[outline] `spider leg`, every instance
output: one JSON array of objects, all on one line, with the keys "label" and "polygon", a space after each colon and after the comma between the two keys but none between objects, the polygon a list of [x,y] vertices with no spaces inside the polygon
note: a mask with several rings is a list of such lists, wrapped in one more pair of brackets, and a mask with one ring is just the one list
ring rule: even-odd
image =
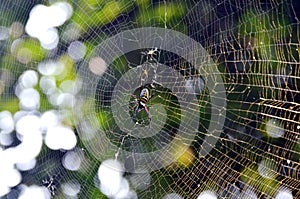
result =
[{"label": "spider leg", "polygon": [[150,113],[147,107],[145,106],[144,108],[147,114],[149,122],[149,127],[148,125],[149,129],[151,126],[152,118]]},{"label": "spider leg", "polygon": [[[136,95],[131,95],[134,99],[134,101],[129,102],[130,107],[131,106],[137,103],[138,99],[137,99]],[[126,103],[120,107],[125,107],[129,105]]]},{"label": "spider leg", "polygon": [[137,114],[139,111],[139,107],[137,106],[134,111],[133,114],[132,120],[133,119],[134,120],[135,119]]},{"label": "spider leg", "polygon": [[125,104],[120,107],[127,107],[125,106],[129,107],[127,106],[132,106],[136,104],[138,102],[136,100],[134,101],[129,102],[129,104]]},{"label": "spider leg", "polygon": [[136,102],[138,99],[136,95],[131,95],[135,100]]}]

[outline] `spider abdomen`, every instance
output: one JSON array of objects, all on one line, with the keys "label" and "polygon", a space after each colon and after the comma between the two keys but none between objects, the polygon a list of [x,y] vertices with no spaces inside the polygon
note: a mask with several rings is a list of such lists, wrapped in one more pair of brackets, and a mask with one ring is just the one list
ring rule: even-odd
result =
[{"label": "spider abdomen", "polygon": [[140,102],[146,104],[148,102],[149,98],[147,97],[142,97],[141,99],[140,97]]},{"label": "spider abdomen", "polygon": [[149,101],[149,90],[146,88],[145,88],[141,91],[140,96],[140,97],[139,101],[145,104]]}]

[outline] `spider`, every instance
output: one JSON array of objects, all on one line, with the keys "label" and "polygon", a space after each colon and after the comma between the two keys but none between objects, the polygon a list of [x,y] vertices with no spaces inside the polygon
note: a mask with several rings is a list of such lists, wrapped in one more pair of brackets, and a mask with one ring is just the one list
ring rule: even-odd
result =
[{"label": "spider", "polygon": [[[135,111],[134,109],[132,120],[135,121],[136,119],[137,114],[142,110],[145,110],[146,114],[147,113],[149,124],[149,128],[150,128],[152,120],[150,113],[146,104],[153,96],[152,94],[150,97],[150,92],[148,88],[143,88],[140,93],[139,95],[139,99],[137,96],[133,95],[132,96],[134,99],[134,101],[130,103],[136,105]],[[146,56],[146,62],[155,62],[157,61],[155,57],[156,57],[159,52],[159,51],[157,47],[155,48],[150,50],[146,52],[142,52],[142,55]],[[148,72],[146,69],[143,74],[140,78],[141,82],[141,85],[139,86],[142,86],[142,82],[145,81],[146,78],[148,78]],[[149,85],[153,88],[155,88],[154,84]],[[143,76],[144,74],[145,78]]]},{"label": "spider", "polygon": [[146,56],[146,61],[157,61],[156,57],[159,52],[158,48],[157,47],[155,48],[150,50],[146,52],[142,52],[140,53],[144,56]]},{"label": "spider", "polygon": [[46,187],[49,191],[52,196],[54,196],[57,189],[58,183],[59,183],[58,180],[58,174],[53,174],[55,175],[50,176],[47,178],[42,180],[42,185]]},{"label": "spider", "polygon": [[133,102],[132,103],[136,104],[136,107],[133,113],[133,115],[132,119],[135,120],[136,118],[137,113],[144,109],[146,111],[148,118],[149,123],[149,127],[150,129],[152,119],[149,111],[146,104],[152,97],[149,93],[150,93],[148,88],[143,88],[140,94],[139,98],[138,98],[134,95],[131,96],[136,100]]}]

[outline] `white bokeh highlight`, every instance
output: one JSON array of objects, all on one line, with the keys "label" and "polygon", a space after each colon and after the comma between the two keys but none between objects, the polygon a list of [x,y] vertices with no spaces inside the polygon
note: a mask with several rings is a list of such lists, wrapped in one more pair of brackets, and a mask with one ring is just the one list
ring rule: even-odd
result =
[{"label": "white bokeh highlight", "polygon": [[105,61],[100,57],[94,57],[90,59],[89,64],[88,66],[90,71],[96,75],[99,75],[100,76],[104,74],[107,69],[107,65]]},{"label": "white bokeh highlight", "polygon": [[122,163],[114,159],[108,159],[104,161],[103,161],[99,167],[97,175],[100,182],[100,188],[99,186],[100,191],[108,197],[110,198],[119,199],[128,199],[126,198],[136,199],[137,195],[134,191],[130,189],[130,187],[129,183],[127,179],[123,177],[123,175],[125,171],[124,167]]},{"label": "white bokeh highlight", "polygon": [[14,37],[12,38],[17,38],[21,37],[22,33],[23,35],[24,29],[24,25],[20,22],[16,21],[11,24],[9,32],[10,36]]},{"label": "white bokeh highlight", "polygon": [[69,93],[64,93],[62,92],[55,96],[57,98],[54,98],[54,104],[60,107],[61,108],[72,108],[74,106],[75,102],[75,97],[74,95]]},{"label": "white bokeh highlight", "polygon": [[63,156],[62,163],[65,168],[69,170],[74,171],[79,170],[82,162],[81,155],[79,152],[75,151],[70,151],[68,152]]},{"label": "white bokeh highlight", "polygon": [[14,129],[14,124],[15,126],[14,121],[12,115],[9,111],[3,111],[1,112],[0,113],[0,129],[1,133],[11,133]]},{"label": "white bokeh highlight", "polygon": [[22,142],[16,148],[16,152],[15,154],[18,158],[18,163],[26,163],[30,161],[38,156],[42,148],[43,143],[43,139],[40,131],[35,131],[29,134],[26,134],[23,138]]},{"label": "white bokeh highlight", "polygon": [[79,195],[81,188],[81,186],[79,182],[77,181],[68,181],[70,182],[63,183],[61,186],[63,193],[68,196],[71,196],[72,198],[77,196],[78,193]]},{"label": "white bokeh highlight", "polygon": [[22,75],[21,75],[19,79],[21,84],[22,84],[23,87],[27,88],[31,88],[37,85],[38,81],[38,75],[36,71],[30,70],[25,71]]},{"label": "white bokeh highlight", "polygon": [[201,192],[199,196],[198,195],[197,199],[217,199],[217,196],[215,192],[210,190],[206,190],[206,191]]},{"label": "white bokeh highlight", "polygon": [[121,187],[122,176],[124,172],[124,168],[122,164],[119,161],[111,159],[110,159],[103,161],[98,170],[98,178],[100,181],[100,189],[106,196],[111,197],[112,197],[118,193]]},{"label": "white bokeh highlight", "polygon": [[48,61],[40,62],[38,65],[38,71],[43,75],[48,76],[59,75],[63,72],[64,68],[64,66],[61,62],[57,61],[50,60]]},{"label": "white bokeh highlight", "polygon": [[187,91],[188,92],[192,94],[200,94],[203,90],[205,86],[204,80],[202,78],[198,77],[194,78],[191,77],[189,78],[185,81],[185,87]]},{"label": "white bokeh highlight", "polygon": [[251,190],[251,188],[247,188],[243,190],[240,194],[239,198],[248,199],[257,199],[257,196],[254,191]]},{"label": "white bokeh highlight", "polygon": [[9,28],[8,28],[4,26],[0,26],[0,41],[3,40],[5,40],[9,38]]},{"label": "white bokeh highlight", "polygon": [[54,110],[47,110],[49,111],[45,111],[41,116],[40,119],[40,123],[41,129],[43,132],[48,130],[49,128],[54,127],[58,125],[60,125],[60,117],[58,111]]},{"label": "white bokeh highlight", "polygon": [[77,139],[73,130],[70,128],[61,125],[57,125],[59,126],[50,127],[47,131],[45,138],[45,143],[50,149],[57,150],[62,149],[66,150],[69,150],[75,147],[77,142]]},{"label": "white bokeh highlight", "polygon": [[39,83],[41,90],[42,88],[43,93],[47,95],[50,95],[55,92],[56,88],[56,79],[53,77],[43,76],[42,78],[41,76],[40,83]]},{"label": "white bokeh highlight", "polygon": [[276,175],[277,175],[276,172],[276,166],[274,162],[272,160],[268,159],[263,159],[258,165],[258,171],[261,176],[268,179],[275,179]]},{"label": "white bokeh highlight", "polygon": [[184,198],[179,195],[180,194],[175,193],[171,193],[166,195],[162,198],[165,199],[182,199]]},{"label": "white bokeh highlight", "polygon": [[2,130],[0,133],[0,147],[1,145],[4,146],[8,146],[12,144],[14,140],[13,141],[13,137],[12,134],[8,133],[4,133]]},{"label": "white bokeh highlight", "polygon": [[26,135],[34,134],[32,133],[34,132],[38,132],[40,129],[40,119],[39,117],[35,115],[30,115],[30,114],[28,115],[24,115],[23,117],[19,118],[16,124],[16,130],[19,135],[21,135],[21,138]]},{"label": "white bokeh highlight", "polygon": [[283,188],[285,189],[280,189],[277,194],[275,198],[276,199],[293,199],[293,197],[292,193],[289,189]]},{"label": "white bokeh highlight", "polygon": [[66,93],[75,94],[79,91],[78,84],[75,84],[77,83],[73,80],[66,80],[62,81],[59,87],[60,88],[62,92]]},{"label": "white bokeh highlight", "polygon": [[74,60],[77,61],[79,61],[84,58],[84,57],[86,53],[86,48],[84,44],[85,43],[83,43],[79,41],[73,41],[69,46],[67,51],[68,51],[69,56]]},{"label": "white bokeh highlight", "polygon": [[281,125],[279,120],[273,119],[271,119],[267,121],[266,126],[266,133],[271,137],[275,138],[279,138],[283,136],[284,134],[284,129]]},{"label": "white bokeh highlight", "polygon": [[33,185],[28,187],[24,186],[22,191],[18,199],[50,199],[51,197],[51,196],[48,190],[44,187],[39,186],[35,185]]},{"label": "white bokeh highlight", "polygon": [[117,199],[123,199],[127,198],[127,196],[130,190],[129,184],[127,179],[123,178],[122,178],[120,183],[118,192],[114,195],[114,198]]},{"label": "white bokeh highlight", "polygon": [[20,173],[14,166],[15,160],[17,157],[14,156],[13,149],[9,149],[5,150],[0,149],[0,163],[1,161],[0,168],[0,197],[4,196],[5,195],[9,192],[11,187],[13,187],[17,185],[21,182],[22,177]]},{"label": "white bokeh highlight", "polygon": [[16,168],[21,171],[25,171],[33,169],[36,165],[37,162],[35,158],[32,159],[27,162],[22,163],[18,163],[16,164]]},{"label": "white bokeh highlight", "polygon": [[69,23],[66,27],[64,31],[61,36],[62,40],[67,41],[72,41],[77,40],[80,36],[81,32],[79,27],[78,24],[73,23]]},{"label": "white bokeh highlight", "polygon": [[38,91],[32,88],[29,88],[22,90],[19,97],[20,101],[20,108],[24,110],[35,110],[39,109],[40,105],[40,96]]},{"label": "white bokeh highlight", "polygon": [[50,6],[46,6],[41,4],[36,5],[31,11],[26,25],[25,30],[29,35],[33,37],[38,38],[43,48],[49,50],[54,49],[57,45],[59,41],[59,37],[58,32],[56,28],[62,25],[72,16],[73,10],[72,6],[66,2],[56,2]]}]

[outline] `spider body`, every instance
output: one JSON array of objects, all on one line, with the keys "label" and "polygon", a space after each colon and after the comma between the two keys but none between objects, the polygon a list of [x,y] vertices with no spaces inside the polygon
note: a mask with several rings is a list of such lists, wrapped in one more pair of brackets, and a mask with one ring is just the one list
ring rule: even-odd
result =
[{"label": "spider body", "polygon": [[151,116],[148,109],[146,104],[151,98],[150,94],[149,89],[145,88],[140,92],[140,94],[139,98],[133,95],[134,99],[135,97],[135,102],[137,103],[136,107],[133,113],[133,118],[131,119],[135,120],[136,119],[136,115],[142,110],[145,110],[147,114],[149,123],[149,128],[151,124]]},{"label": "spider body", "polygon": [[140,99],[139,100],[140,104],[144,105],[143,106],[150,100],[149,91],[147,88],[145,88],[141,91],[140,95]]}]

